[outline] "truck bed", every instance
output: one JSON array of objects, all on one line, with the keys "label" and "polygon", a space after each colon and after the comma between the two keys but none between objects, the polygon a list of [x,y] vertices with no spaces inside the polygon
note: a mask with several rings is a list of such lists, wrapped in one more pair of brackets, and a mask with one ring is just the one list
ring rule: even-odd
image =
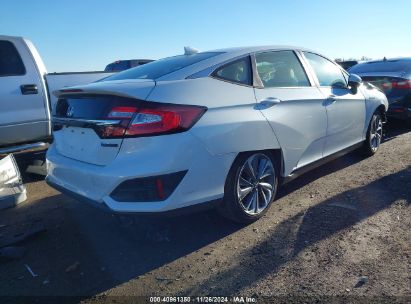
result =
[{"label": "truck bed", "polygon": [[55,112],[55,106],[58,99],[52,93],[57,90],[67,87],[88,83],[94,82],[96,81],[114,74],[115,73],[110,72],[98,71],[94,71],[90,72],[73,72],[53,73],[49,73],[45,75],[46,81],[50,94],[51,111],[53,115]]}]

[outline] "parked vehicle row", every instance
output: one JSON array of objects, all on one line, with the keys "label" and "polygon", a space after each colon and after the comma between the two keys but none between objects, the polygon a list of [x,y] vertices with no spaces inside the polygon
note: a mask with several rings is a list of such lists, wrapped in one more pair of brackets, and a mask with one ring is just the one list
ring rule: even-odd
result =
[{"label": "parked vehicle row", "polygon": [[337,62],[341,67],[347,71],[352,67],[360,63],[365,62],[362,60],[347,60],[345,61],[337,61]]},{"label": "parked vehicle row", "polygon": [[371,61],[356,65],[350,69],[350,72],[360,75],[363,80],[376,86],[384,92],[388,99],[389,107],[387,114],[390,118],[405,120],[411,125],[411,58],[394,58],[392,59],[387,59]]},{"label": "parked vehicle row", "polygon": [[122,71],[148,63],[153,61],[154,60],[146,59],[134,59],[130,60],[118,60],[112,63],[108,64],[105,68],[104,72],[118,72]]},{"label": "parked vehicle row", "polygon": [[299,48],[274,46],[224,49],[197,53],[193,52],[163,59],[121,72],[94,83],[59,90],[54,123],[54,141],[47,153],[48,183],[63,192],[96,205],[117,212],[155,213],[194,207],[215,206],[226,216],[240,222],[251,222],[261,217],[272,203],[281,183],[317,165],[361,146],[367,155],[373,155],[378,150],[382,135],[382,126],[388,106],[387,97],[375,86],[363,84],[360,77],[348,73],[333,61],[315,51]]}]

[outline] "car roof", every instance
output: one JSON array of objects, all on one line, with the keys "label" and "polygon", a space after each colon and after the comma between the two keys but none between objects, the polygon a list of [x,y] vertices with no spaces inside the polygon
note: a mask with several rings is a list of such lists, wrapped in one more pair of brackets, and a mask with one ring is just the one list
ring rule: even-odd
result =
[{"label": "car roof", "polygon": [[263,46],[256,46],[236,47],[216,49],[203,52],[201,53],[217,53],[218,55],[211,57],[161,77],[157,80],[176,80],[183,79],[192,75],[205,76],[219,66],[243,56],[254,53],[259,52],[278,51],[283,50],[306,51],[316,53],[334,62],[334,61],[318,52],[303,47],[284,45],[267,45]]},{"label": "car roof", "polygon": [[388,62],[411,62],[411,57],[399,57],[395,58],[386,58],[377,60],[373,60],[367,61],[367,63],[371,63]]},{"label": "car roof", "polygon": [[350,68],[350,72],[357,74],[361,76],[383,76],[400,77],[411,78],[411,57],[401,57],[399,58],[394,58],[368,61],[363,63],[358,64]]},{"label": "car roof", "polygon": [[236,47],[226,48],[216,49],[208,51],[206,52],[220,52],[232,54],[240,54],[238,55],[251,53],[264,51],[281,50],[297,50],[314,52],[316,52],[302,47],[287,45],[264,45],[262,46],[254,46]]}]

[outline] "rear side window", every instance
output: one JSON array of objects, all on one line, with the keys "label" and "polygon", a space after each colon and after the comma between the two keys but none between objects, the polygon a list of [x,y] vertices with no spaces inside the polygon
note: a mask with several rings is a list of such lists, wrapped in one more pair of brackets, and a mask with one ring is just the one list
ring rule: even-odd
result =
[{"label": "rear side window", "polygon": [[189,55],[180,55],[166,58],[158,60],[142,65],[130,69],[108,77],[103,79],[105,81],[115,80],[134,79],[156,79],[186,67],[217,55],[222,53],[216,52],[205,52]]},{"label": "rear side window", "polygon": [[320,86],[345,87],[347,86],[347,82],[343,75],[342,71],[337,65],[325,58],[316,54],[310,53],[305,51],[304,54],[315,73],[318,79]]},{"label": "rear side window", "polygon": [[248,56],[246,57],[227,64],[223,66],[216,70],[213,74],[214,77],[236,83],[247,85],[252,85],[252,73],[250,57]]},{"label": "rear side window", "polygon": [[293,51],[275,51],[271,52],[261,53],[255,55],[256,59],[256,66],[258,74],[265,88],[266,87],[293,87],[310,86],[310,84],[306,74],[299,60]]},{"label": "rear side window", "polygon": [[8,41],[4,41],[0,40],[0,76],[16,76],[25,74],[25,68],[21,58],[16,48],[12,43]]}]

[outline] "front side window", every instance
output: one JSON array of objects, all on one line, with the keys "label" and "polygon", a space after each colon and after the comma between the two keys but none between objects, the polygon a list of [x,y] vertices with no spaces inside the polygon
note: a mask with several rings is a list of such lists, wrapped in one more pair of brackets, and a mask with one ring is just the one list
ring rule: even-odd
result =
[{"label": "front side window", "polygon": [[306,74],[299,60],[293,51],[275,51],[271,52],[261,53],[255,55],[257,72],[265,88],[266,87],[301,87],[310,86],[310,84]]},{"label": "front side window", "polygon": [[0,76],[16,76],[25,74],[25,68],[20,56],[14,45],[8,41],[0,41]]},{"label": "front side window", "polygon": [[225,65],[216,70],[213,74],[214,77],[233,82],[246,85],[252,85],[252,74],[250,58],[247,55],[247,57],[240,59]]},{"label": "front side window", "polygon": [[304,54],[315,73],[318,79],[320,87],[321,86],[343,87],[343,88],[347,87],[347,82],[343,75],[342,71],[337,65],[325,58],[321,56],[308,52],[304,52]]}]

